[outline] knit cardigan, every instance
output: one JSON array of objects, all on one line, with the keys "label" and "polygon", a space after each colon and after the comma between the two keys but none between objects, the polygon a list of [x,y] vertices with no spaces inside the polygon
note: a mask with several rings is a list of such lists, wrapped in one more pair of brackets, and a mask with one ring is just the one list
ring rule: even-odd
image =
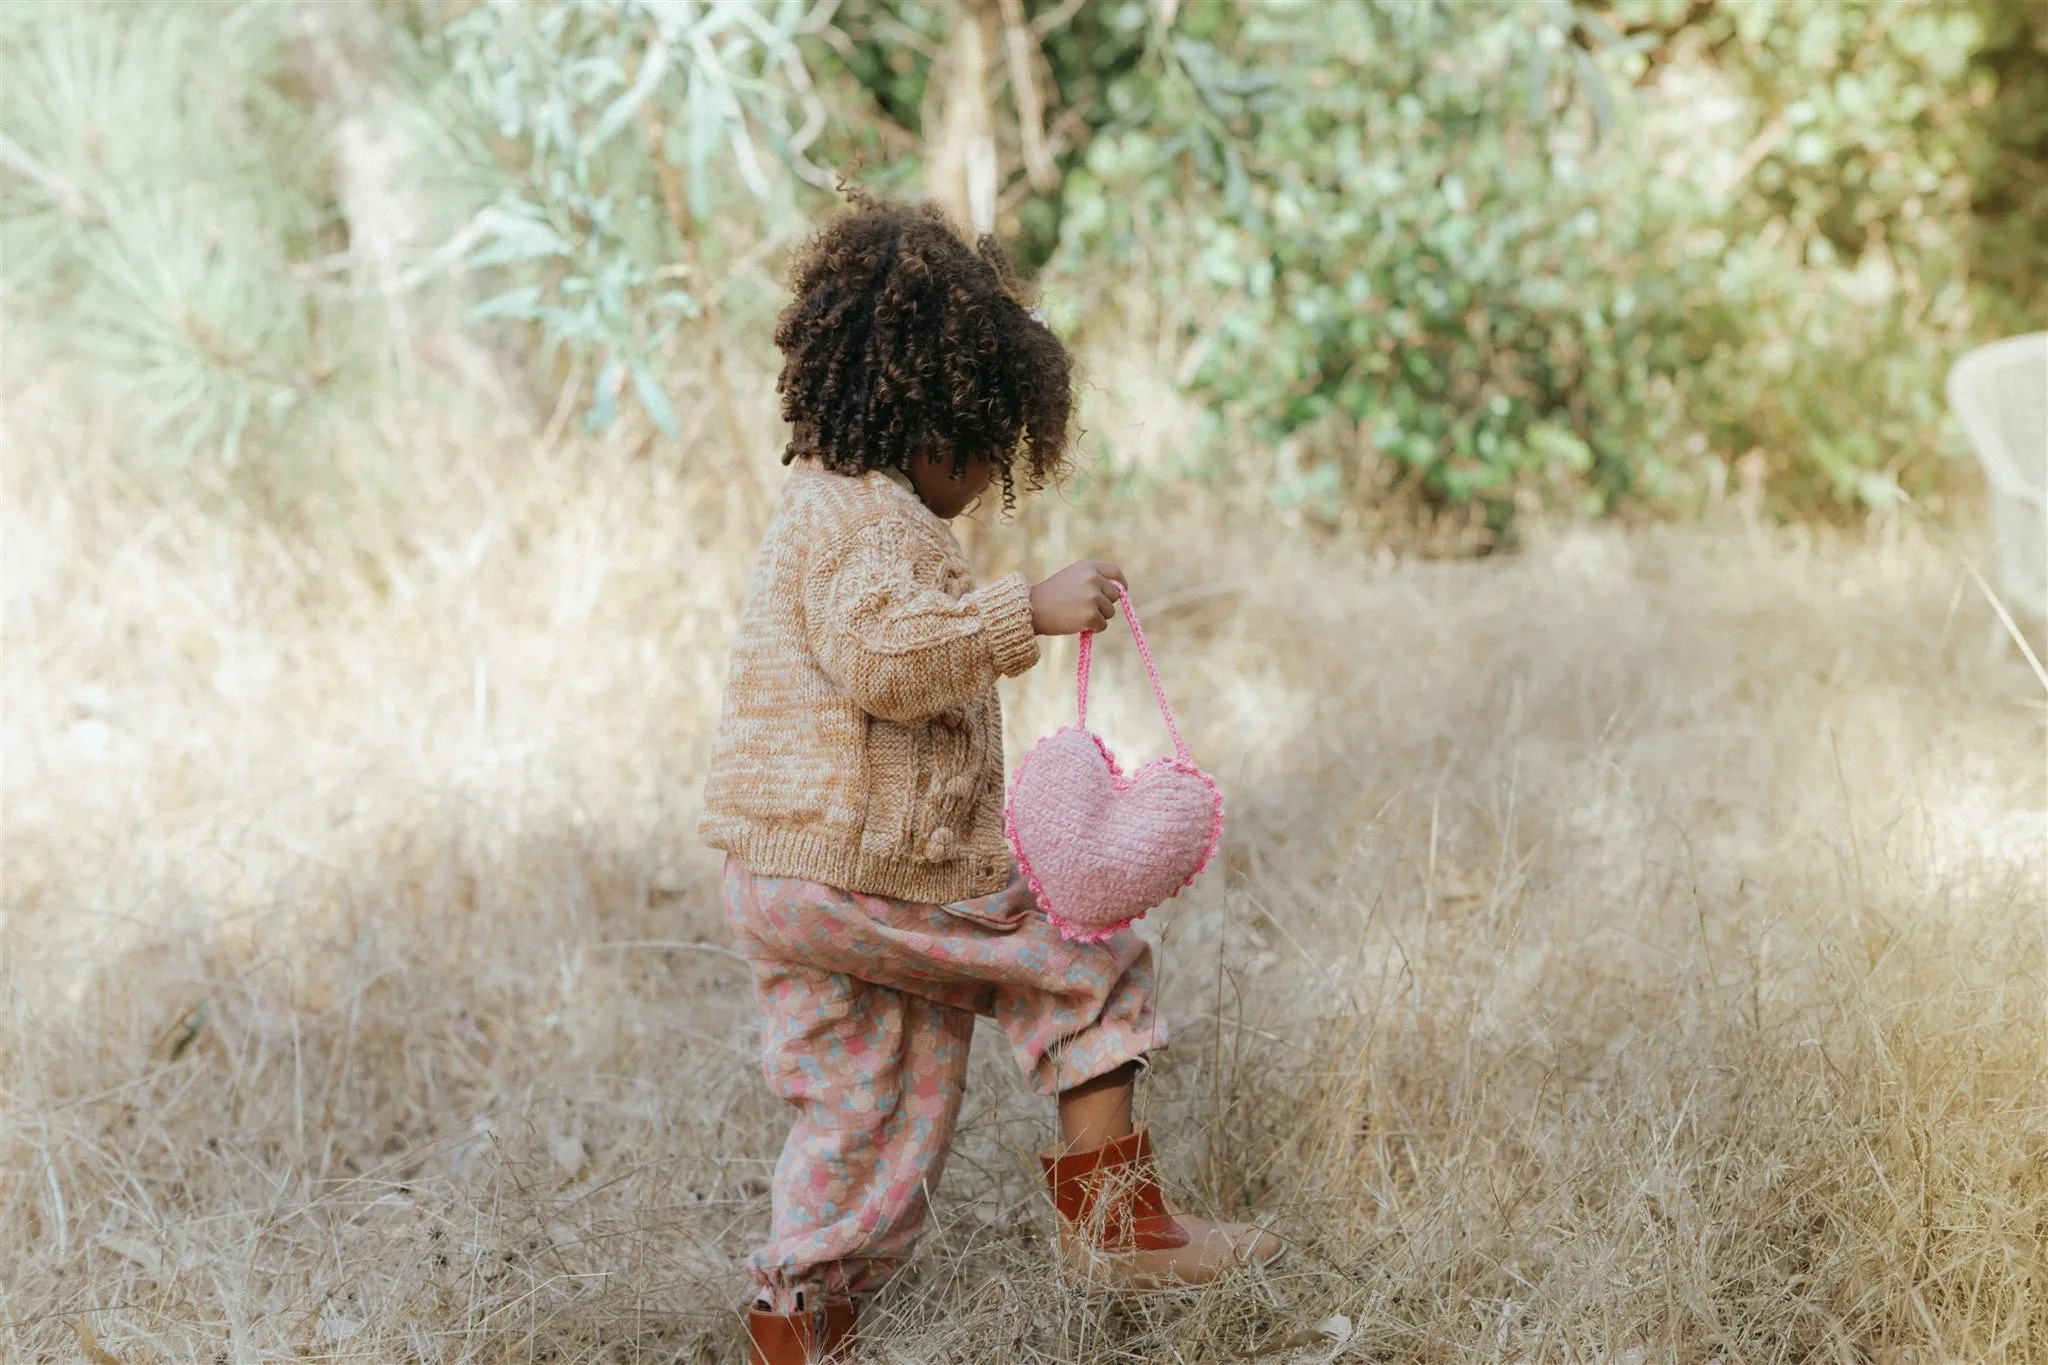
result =
[{"label": "knit cardigan", "polygon": [[795,877],[861,893],[929,903],[961,900],[999,890],[1011,872],[1002,823],[1003,749],[996,679],[1027,671],[1039,658],[1026,581],[1013,573],[977,590],[952,531],[906,485],[876,471],[854,478],[800,463],[790,474],[756,561],[737,636],[704,798],[700,835],[759,875]]}]

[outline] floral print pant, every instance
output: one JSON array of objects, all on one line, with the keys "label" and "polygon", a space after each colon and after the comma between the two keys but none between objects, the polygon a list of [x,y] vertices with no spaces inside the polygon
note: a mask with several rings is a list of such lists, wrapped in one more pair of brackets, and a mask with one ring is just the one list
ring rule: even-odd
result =
[{"label": "floral print pant", "polygon": [[976,1014],[996,1021],[1034,1087],[1049,1096],[1109,1072],[1167,1042],[1153,1009],[1154,980],[1149,946],[1128,928],[1097,944],[1069,943],[1039,911],[1021,877],[991,896],[947,905],[920,904],[860,894],[795,879],[756,876],[728,857],[724,880],[725,909],[753,966],[764,1029],[764,1070],[770,1086],[797,1110],[773,1179],[771,1239],[748,1259],[758,1296],[789,1312],[797,1294],[838,1296],[875,1290],[909,1258],[955,1131]]}]

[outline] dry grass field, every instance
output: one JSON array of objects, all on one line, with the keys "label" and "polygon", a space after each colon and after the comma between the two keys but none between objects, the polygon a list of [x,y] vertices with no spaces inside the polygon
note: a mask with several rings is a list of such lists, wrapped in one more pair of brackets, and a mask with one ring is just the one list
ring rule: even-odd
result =
[{"label": "dry grass field", "polygon": [[[878,1362],[2048,1362],[2048,726],[2032,675],[1984,648],[1989,616],[1952,551],[1907,525],[1861,538],[1749,526],[1556,533],[1495,561],[1427,565],[1322,543],[1267,516],[1189,498],[1035,514],[1036,546],[997,526],[996,551],[1048,567],[1088,552],[1125,562],[1195,749],[1227,785],[1232,820],[1218,868],[1154,918],[1175,1041],[1142,1092],[1173,1183],[1195,1207],[1269,1212],[1297,1249],[1271,1276],[1181,1296],[1103,1299],[1056,1283],[1032,1155],[1051,1119],[984,1039],[964,1128],[919,1265],[875,1306],[866,1358]],[[747,558],[725,483],[624,439],[541,445],[522,423],[414,425],[416,462],[385,506],[281,521],[120,472],[105,432],[44,395],[10,396],[4,474],[5,1011],[0,1070],[0,1355],[10,1361],[738,1361],[738,1258],[768,1219],[764,1183],[784,1122],[758,1077],[747,972],[729,950],[694,804]],[[1132,753],[1163,744],[1128,647],[1104,647],[1104,728]],[[1013,751],[1065,717],[1072,655],[1064,649],[1008,695]]]}]

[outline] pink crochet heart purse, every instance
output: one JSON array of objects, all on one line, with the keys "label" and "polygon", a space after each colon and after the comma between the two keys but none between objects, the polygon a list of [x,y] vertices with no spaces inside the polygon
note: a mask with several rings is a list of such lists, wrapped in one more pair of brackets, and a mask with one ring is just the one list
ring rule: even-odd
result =
[{"label": "pink crochet heart purse", "polygon": [[1213,779],[1194,762],[1175,723],[1138,618],[1122,588],[1117,589],[1175,752],[1125,775],[1104,740],[1086,728],[1093,635],[1080,636],[1077,669],[1077,723],[1048,736],[1026,753],[1013,778],[1006,808],[1007,835],[1019,865],[1049,919],[1069,941],[1100,941],[1180,892],[1205,868],[1219,846],[1224,820],[1222,795]]}]

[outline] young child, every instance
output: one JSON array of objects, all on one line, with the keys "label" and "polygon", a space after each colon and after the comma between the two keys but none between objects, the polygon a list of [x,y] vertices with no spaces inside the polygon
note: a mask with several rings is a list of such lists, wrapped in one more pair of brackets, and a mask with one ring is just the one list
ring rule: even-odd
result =
[{"label": "young child", "polygon": [[993,238],[970,250],[941,215],[861,198],[803,249],[776,334],[791,472],[752,573],[706,791],[702,835],[726,854],[724,904],[755,971],[769,1083],[797,1112],[774,1176],[772,1234],[749,1260],[757,1287],[748,1325],[755,1365],[826,1360],[852,1339],[855,1296],[876,1290],[910,1255],[955,1130],[976,1014],[996,1020],[1033,1085],[1056,1099],[1061,1143],[1043,1157],[1068,1271],[1127,1289],[1206,1281],[1279,1255],[1281,1242],[1257,1228],[1171,1214],[1162,1199],[1146,1135],[1132,1126],[1132,1082],[1146,1052],[1163,1045],[1149,946],[1127,929],[1098,944],[1070,944],[1050,925],[1011,866],[1003,830],[1004,774],[997,682],[1038,662],[1038,637],[1101,630],[1115,614],[1117,568],[1083,560],[1032,586],[1014,574],[977,589],[947,522],[1000,482],[1004,504],[1053,478],[1064,461],[1071,414],[1069,355],[1032,313]]}]

